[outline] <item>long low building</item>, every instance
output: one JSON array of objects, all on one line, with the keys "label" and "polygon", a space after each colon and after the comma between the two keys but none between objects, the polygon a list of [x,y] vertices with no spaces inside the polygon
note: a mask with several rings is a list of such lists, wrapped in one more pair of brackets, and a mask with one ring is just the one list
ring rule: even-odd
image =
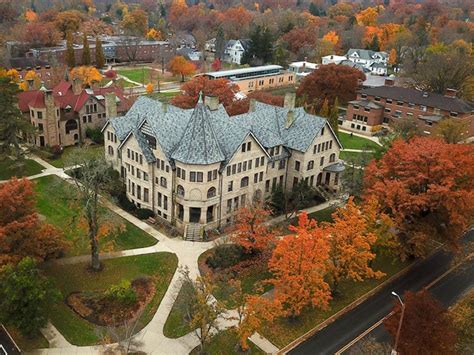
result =
[{"label": "long low building", "polygon": [[438,123],[445,118],[454,118],[467,121],[468,125],[468,137],[474,137],[474,106],[470,103],[456,97],[456,91],[448,89],[444,95],[396,86],[392,79],[386,79],[385,85],[376,87],[360,89],[357,95],[357,99],[349,102],[347,112],[346,119],[343,123],[343,127],[350,130],[370,135],[383,125],[388,125],[404,118],[412,118],[426,135],[431,134]]},{"label": "long low building", "polygon": [[283,67],[278,65],[266,65],[264,66],[252,67],[230,70],[218,71],[201,74],[211,79],[219,79],[224,78],[229,80],[238,85],[241,92],[246,94],[256,90],[268,89],[278,87],[293,85],[295,84],[295,73],[283,69]]},{"label": "long low building", "polygon": [[125,116],[111,119],[104,127],[105,153],[107,159],[120,174],[126,186],[127,196],[137,207],[151,209],[162,219],[177,226],[189,237],[201,235],[204,229],[220,227],[232,222],[236,210],[256,199],[261,200],[269,196],[279,184],[287,191],[304,179],[311,186],[337,191],[341,183],[340,174],[345,167],[339,160],[341,145],[325,118],[307,114],[303,108],[294,108],[295,95],[287,94],[283,108],[252,101],[250,112],[241,115],[229,117],[223,106],[213,97],[200,98],[194,109],[181,109],[150,98],[140,97]]}]

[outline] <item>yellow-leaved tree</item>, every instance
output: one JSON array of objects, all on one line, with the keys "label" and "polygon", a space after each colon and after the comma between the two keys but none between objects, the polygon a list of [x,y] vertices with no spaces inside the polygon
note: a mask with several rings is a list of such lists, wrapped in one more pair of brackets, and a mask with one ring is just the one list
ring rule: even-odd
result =
[{"label": "yellow-leaved tree", "polygon": [[79,79],[86,85],[90,86],[94,83],[99,82],[103,79],[103,77],[99,71],[94,67],[90,66],[81,66],[79,67],[73,68],[71,71],[71,78],[74,79]]}]

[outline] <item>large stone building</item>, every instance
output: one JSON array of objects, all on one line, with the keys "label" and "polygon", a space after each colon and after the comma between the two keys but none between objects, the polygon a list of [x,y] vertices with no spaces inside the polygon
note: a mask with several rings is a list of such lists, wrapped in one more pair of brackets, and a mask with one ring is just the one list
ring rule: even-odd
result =
[{"label": "large stone building", "polygon": [[62,81],[51,90],[47,90],[44,86],[38,90],[33,90],[22,92],[18,95],[18,105],[25,118],[31,122],[37,129],[35,135],[29,138],[32,143],[40,147],[47,146],[67,146],[76,144],[85,140],[87,128],[102,128],[108,117],[114,117],[124,114],[132,103],[125,97],[121,88],[113,86],[106,88],[84,88],[79,80],[72,81]]},{"label": "large stone building", "polygon": [[373,133],[375,127],[392,123],[402,118],[414,118],[418,125],[425,134],[431,134],[439,121],[449,117],[467,121],[469,126],[468,137],[474,136],[474,105],[457,98],[455,90],[448,90],[444,95],[396,86],[392,79],[386,79],[384,86],[360,89],[357,95],[357,99],[349,102],[345,121],[343,123],[344,128],[369,135]]},{"label": "large stone building", "polygon": [[236,210],[254,200],[268,197],[276,186],[281,185],[288,191],[301,180],[306,180],[308,184],[336,191],[341,184],[340,173],[344,168],[339,159],[340,143],[325,119],[308,114],[301,108],[294,108],[295,96],[290,94],[285,97],[285,109],[253,101],[249,113],[230,117],[214,97],[201,98],[194,109],[182,109],[145,97],[140,97],[125,116],[110,119],[103,129],[105,140],[105,153],[109,162],[120,172],[126,186],[127,196],[136,206],[153,210],[158,216],[184,230],[187,236],[202,233],[203,229],[220,227],[231,222]]}]

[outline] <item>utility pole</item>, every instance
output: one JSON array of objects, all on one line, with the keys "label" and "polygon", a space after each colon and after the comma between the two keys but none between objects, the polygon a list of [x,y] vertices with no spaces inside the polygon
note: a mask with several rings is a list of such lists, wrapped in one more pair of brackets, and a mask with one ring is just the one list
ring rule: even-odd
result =
[{"label": "utility pole", "polygon": [[392,291],[392,296],[396,297],[400,303],[401,305],[401,314],[397,331],[395,341],[394,347],[391,352],[391,355],[397,355],[398,353],[398,346],[400,335],[402,325],[405,309],[405,304],[403,303],[401,298],[396,292]]}]

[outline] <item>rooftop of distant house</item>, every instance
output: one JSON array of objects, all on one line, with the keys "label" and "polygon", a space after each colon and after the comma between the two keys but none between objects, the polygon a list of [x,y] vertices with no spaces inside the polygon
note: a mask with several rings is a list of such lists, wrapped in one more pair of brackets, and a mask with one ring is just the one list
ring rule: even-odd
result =
[{"label": "rooftop of distant house", "polygon": [[238,79],[242,74],[245,78],[261,76],[271,74],[275,74],[280,72],[284,67],[277,65],[264,65],[266,66],[261,66],[245,68],[229,70],[209,72],[203,75],[209,76],[215,78],[234,78]]}]

